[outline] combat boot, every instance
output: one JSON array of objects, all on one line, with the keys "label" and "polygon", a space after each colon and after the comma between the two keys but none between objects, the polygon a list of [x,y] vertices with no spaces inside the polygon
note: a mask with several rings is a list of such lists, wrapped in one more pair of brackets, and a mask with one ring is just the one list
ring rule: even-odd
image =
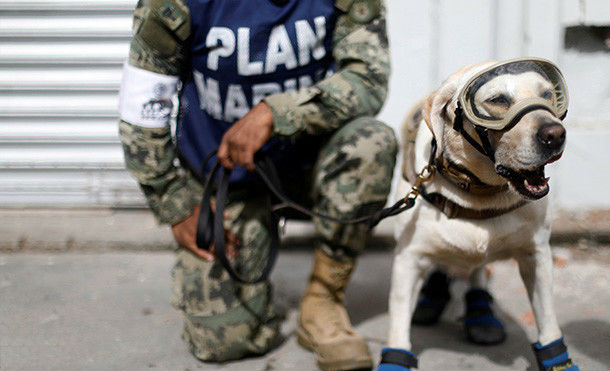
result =
[{"label": "combat boot", "polygon": [[319,367],[326,371],[349,370],[367,368],[372,368],[372,360],[367,343],[362,336],[355,331],[351,324],[346,310],[343,304],[344,293],[355,264],[353,262],[343,263],[329,257],[318,249],[315,253],[315,260],[310,279],[301,302],[297,336],[299,344],[315,353]]}]

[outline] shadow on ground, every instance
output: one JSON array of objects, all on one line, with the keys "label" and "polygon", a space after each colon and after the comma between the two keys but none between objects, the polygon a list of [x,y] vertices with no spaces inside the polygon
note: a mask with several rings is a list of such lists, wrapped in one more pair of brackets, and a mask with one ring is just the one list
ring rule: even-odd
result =
[{"label": "shadow on ground", "polygon": [[[483,346],[469,343],[466,339],[461,320],[443,320],[434,326],[413,326],[412,339],[414,353],[421,354],[427,350],[440,350],[455,353],[460,353],[464,358],[475,354],[486,359],[494,364],[506,367],[510,367],[522,359],[527,359],[533,366],[535,362],[525,331],[506,313],[502,311],[495,311],[504,324],[507,331],[507,340],[502,344],[490,346]],[[527,371],[536,371],[537,367],[530,367]]]},{"label": "shadow on ground", "polygon": [[[600,320],[579,320],[570,322],[562,327],[566,340],[570,347],[583,353],[590,357],[599,361],[606,365],[610,368],[610,324]],[[580,344],[602,344],[605,346],[591,347],[583,347],[578,345]]]}]

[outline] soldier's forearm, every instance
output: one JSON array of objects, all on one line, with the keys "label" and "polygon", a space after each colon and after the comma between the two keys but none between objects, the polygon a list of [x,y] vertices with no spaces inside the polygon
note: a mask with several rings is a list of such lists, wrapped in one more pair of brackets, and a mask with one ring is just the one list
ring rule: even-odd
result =
[{"label": "soldier's forearm", "polygon": [[354,20],[351,11],[339,16],[334,34],[334,44],[333,53],[338,69],[337,73],[309,88],[270,96],[264,100],[271,107],[274,117],[274,132],[278,135],[288,136],[303,132],[315,134],[336,129],[346,122],[356,117],[366,115],[375,115],[381,108],[386,97],[390,68],[390,61],[385,19],[385,11],[381,2],[370,0],[375,7],[376,16],[362,24]]},{"label": "soldier's forearm", "polygon": [[172,140],[169,126],[160,128],[147,128],[136,126],[121,120],[119,124],[119,133],[123,147],[126,167],[131,174],[135,177],[143,191],[153,212],[160,223],[174,224],[189,216],[194,206],[197,202],[198,192],[192,192],[193,185],[183,169],[174,166],[174,161],[176,157],[175,148]]},{"label": "soldier's forearm", "polygon": [[155,193],[156,189],[152,187],[141,184],[139,184],[146,197],[149,205],[157,221],[162,224],[174,225],[192,215],[194,207],[200,202],[201,193],[197,181],[186,175],[182,175],[171,180],[166,185],[164,193]]}]

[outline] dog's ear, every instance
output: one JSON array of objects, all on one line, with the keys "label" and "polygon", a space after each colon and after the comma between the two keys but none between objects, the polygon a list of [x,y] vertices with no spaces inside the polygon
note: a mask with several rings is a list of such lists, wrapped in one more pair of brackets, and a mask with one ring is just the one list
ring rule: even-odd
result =
[{"label": "dog's ear", "polygon": [[424,119],[429,128],[432,132],[438,143],[443,143],[445,128],[450,127],[455,119],[455,111],[457,107],[458,96],[462,88],[471,77],[478,71],[494,63],[494,61],[487,61],[481,63],[465,66],[452,75],[442,84],[440,88],[431,94],[426,100],[424,112]]},{"label": "dog's ear", "polygon": [[455,108],[450,108],[457,105],[457,95],[458,87],[455,82],[448,79],[440,88],[428,96],[425,103],[424,112],[424,119],[428,127],[436,139],[438,143],[442,143],[446,125],[451,125],[453,120]]}]

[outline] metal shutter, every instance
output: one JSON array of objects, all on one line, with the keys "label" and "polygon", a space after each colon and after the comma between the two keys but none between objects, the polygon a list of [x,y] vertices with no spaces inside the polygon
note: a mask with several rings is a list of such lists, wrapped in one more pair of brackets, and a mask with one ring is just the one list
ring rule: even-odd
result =
[{"label": "metal shutter", "polygon": [[132,16],[135,0],[0,0],[0,207],[98,207],[143,205],[143,200],[136,183],[124,169],[122,151],[117,133],[117,95],[121,77],[121,68],[128,51]]}]

